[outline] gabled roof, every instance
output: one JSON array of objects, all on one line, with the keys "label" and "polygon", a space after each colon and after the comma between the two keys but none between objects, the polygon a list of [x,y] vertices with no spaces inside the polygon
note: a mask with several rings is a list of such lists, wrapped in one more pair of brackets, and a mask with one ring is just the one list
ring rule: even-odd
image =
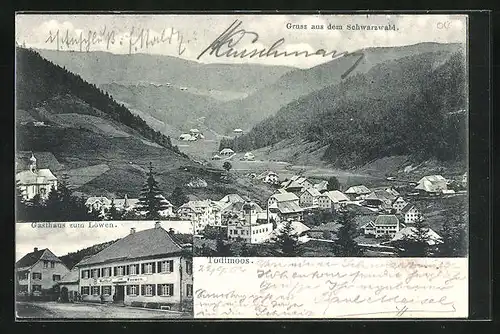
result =
[{"label": "gabled roof", "polygon": [[377,200],[381,201],[383,200],[379,198],[379,197],[375,192],[371,192],[371,193],[363,199],[368,200]]},{"label": "gabled roof", "polygon": [[359,186],[353,186],[348,189],[345,193],[348,194],[368,194],[371,192],[366,186],[362,185],[357,185]]},{"label": "gabled roof", "polygon": [[373,221],[369,221],[369,222],[361,226],[361,228],[373,227],[374,229],[375,225]]},{"label": "gabled roof", "polygon": [[406,206],[401,209],[401,213],[404,214],[405,214],[411,210],[415,208],[416,209],[415,205],[414,205],[410,203],[409,202]]},{"label": "gabled roof", "polygon": [[[102,196],[94,196],[88,198],[85,203],[86,206],[89,206],[93,205],[98,202],[102,203],[104,205],[111,205],[111,200],[106,197]],[[115,201],[115,206],[116,204],[116,199]]]},{"label": "gabled roof", "polygon": [[[406,227],[397,232],[391,241],[394,241],[401,240],[406,237],[410,237],[414,236],[416,232],[416,228],[414,227]],[[437,243],[441,243],[442,242],[442,238],[434,231],[430,228],[428,228],[428,230],[427,234],[429,238],[428,242],[426,242],[430,245],[433,245]]]},{"label": "gabled roof", "polygon": [[[299,235],[305,232],[310,230],[311,229],[304,224],[300,222],[296,221],[292,221],[291,224],[292,230],[292,234],[296,234]],[[283,227],[285,223],[286,222],[282,222],[277,224],[277,228],[270,234],[273,236],[277,235]]]},{"label": "gabled roof", "polygon": [[322,181],[318,183],[313,185],[313,187],[319,191],[327,190],[328,182],[329,181]]},{"label": "gabled roof", "polygon": [[225,148],[221,150],[220,153],[222,154],[226,152],[229,153],[234,153],[234,150],[233,150],[229,148]]},{"label": "gabled roof", "polygon": [[283,193],[277,193],[272,195],[271,198],[273,198],[277,200],[278,202],[295,201],[299,199],[295,194],[289,192],[285,192]]},{"label": "gabled roof", "polygon": [[29,170],[26,170],[16,173],[16,181],[18,181],[22,184],[45,184],[58,179],[52,174],[52,172],[48,169],[38,169],[33,172]]},{"label": "gabled roof", "polygon": [[[232,203],[228,206],[224,208],[224,212],[239,212],[243,210],[244,205],[245,205],[249,204],[248,202],[234,202],[236,203]],[[259,212],[264,212],[264,210],[257,204],[253,202],[251,202],[250,201],[250,205],[252,205],[252,210]]]},{"label": "gabled roof", "polygon": [[29,169],[30,161],[31,156],[34,155],[36,159],[37,167],[42,168],[47,168],[56,171],[61,170],[64,166],[61,164],[59,162],[52,152],[41,152],[21,151],[17,151],[15,155],[16,161],[16,165],[15,167],[17,171],[27,170]]},{"label": "gabled roof", "polygon": [[31,252],[22,257],[21,259],[16,262],[15,267],[17,268],[21,268],[30,267],[37,263],[40,260],[44,260],[58,262],[62,263],[63,262],[48,249],[46,248],[47,249],[43,249]]},{"label": "gabled roof", "polygon": [[302,194],[306,193],[306,192],[313,196],[314,197],[320,196],[322,194],[315,188],[309,188],[305,190]]},{"label": "gabled roof", "polygon": [[333,190],[335,191],[330,191],[322,194],[322,196],[327,196],[332,202],[336,203],[345,201],[349,201],[349,199],[346,195],[341,192],[337,190]]},{"label": "gabled roof", "polygon": [[376,219],[374,223],[375,223],[375,226],[396,226],[400,223],[399,222],[398,218],[394,215],[378,215]]},{"label": "gabled roof", "polygon": [[136,232],[128,235],[109,246],[93,256],[81,261],[79,267],[93,264],[127,260],[167,254],[174,254],[180,252],[183,248],[177,243],[176,243],[167,231],[161,227],[159,227]]},{"label": "gabled roof", "polygon": [[439,175],[431,175],[429,176],[425,176],[421,178],[418,182],[419,183],[426,181],[433,182],[446,182],[446,180],[443,176]]},{"label": "gabled roof", "polygon": [[236,194],[229,194],[223,197],[223,198],[218,201],[224,203],[230,203],[243,202],[245,201],[240,195]]},{"label": "gabled roof", "polygon": [[63,284],[78,283],[79,281],[79,268],[76,266],[74,267],[58,281],[58,284]]},{"label": "gabled roof", "polygon": [[284,202],[280,202],[276,203],[279,211],[284,214],[302,212],[303,210],[296,202],[292,201],[286,201]]}]

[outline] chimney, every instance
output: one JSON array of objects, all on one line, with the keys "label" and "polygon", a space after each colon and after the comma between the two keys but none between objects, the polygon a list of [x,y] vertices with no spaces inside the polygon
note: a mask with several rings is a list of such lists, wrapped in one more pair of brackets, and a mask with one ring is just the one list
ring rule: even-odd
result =
[{"label": "chimney", "polygon": [[34,247],[34,252],[37,252],[38,250],[38,248],[36,247]]},{"label": "chimney", "polygon": [[130,234],[134,234],[136,231],[135,227],[132,227],[130,230]]},{"label": "chimney", "polygon": [[155,229],[161,228],[161,223],[160,222],[156,222],[155,225]]}]

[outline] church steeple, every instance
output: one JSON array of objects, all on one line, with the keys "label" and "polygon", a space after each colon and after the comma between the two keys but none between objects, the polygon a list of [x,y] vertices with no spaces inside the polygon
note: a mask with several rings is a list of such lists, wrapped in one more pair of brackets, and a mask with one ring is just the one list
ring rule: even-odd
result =
[{"label": "church steeple", "polygon": [[30,164],[29,167],[31,172],[35,173],[37,168],[36,163],[37,165],[37,161],[35,157],[34,156],[33,151],[29,160]]}]

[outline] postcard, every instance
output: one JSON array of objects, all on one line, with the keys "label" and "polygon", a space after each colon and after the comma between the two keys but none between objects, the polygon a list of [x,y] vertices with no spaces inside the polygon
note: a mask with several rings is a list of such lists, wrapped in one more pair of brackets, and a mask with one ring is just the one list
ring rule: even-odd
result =
[{"label": "postcard", "polygon": [[467,318],[469,310],[468,117],[468,16],[463,14],[266,14],[244,13],[210,14],[200,12],[179,14],[127,13],[17,13],[16,18],[16,310],[18,320],[49,319],[244,319]]}]

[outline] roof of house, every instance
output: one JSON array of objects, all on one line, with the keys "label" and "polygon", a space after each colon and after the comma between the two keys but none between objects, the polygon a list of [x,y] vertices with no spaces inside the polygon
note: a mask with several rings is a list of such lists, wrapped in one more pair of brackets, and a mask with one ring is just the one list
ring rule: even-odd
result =
[{"label": "roof of house", "polygon": [[218,201],[224,203],[230,203],[243,202],[245,201],[240,195],[236,194],[229,194],[223,197],[223,198]]},{"label": "roof of house", "polygon": [[394,215],[379,215],[374,222],[376,226],[392,226],[400,224],[398,218]]},{"label": "roof of house", "polygon": [[273,198],[275,199],[279,202],[294,201],[298,200],[299,198],[294,194],[289,192],[286,192],[282,193],[278,193],[274,194],[269,198]]},{"label": "roof of house", "polygon": [[17,268],[21,268],[30,267],[37,263],[40,260],[45,260],[57,262],[62,262],[59,258],[52,253],[49,249],[45,248],[46,249],[42,249],[35,251],[31,252],[22,257],[21,259],[16,262],[15,267]]},{"label": "roof of house", "polygon": [[374,227],[375,227],[375,225],[373,221],[370,221],[361,226],[361,228]]},{"label": "roof of house", "polygon": [[29,170],[26,170],[16,173],[16,181],[18,181],[22,184],[45,184],[58,179],[52,174],[52,172],[48,169],[38,169],[33,172]]},{"label": "roof of house", "polygon": [[58,281],[58,284],[79,283],[79,268],[76,266],[74,267]]},{"label": "roof of house", "polygon": [[322,181],[318,183],[313,185],[314,188],[320,191],[322,191],[327,190],[328,182],[329,181]]},{"label": "roof of house", "polygon": [[252,206],[252,210],[259,212],[264,212],[264,210],[257,204],[253,202],[247,203],[249,202],[238,202],[232,203],[224,208],[224,212],[239,212],[243,210],[244,206],[249,204]]},{"label": "roof of house", "polygon": [[251,152],[247,152],[246,151],[245,156],[253,156],[255,155]]},{"label": "roof of house", "polygon": [[117,241],[93,256],[80,262],[78,266],[83,266],[100,263],[133,259],[166,254],[172,254],[180,252],[182,248],[178,243],[174,241],[170,234],[162,227],[158,227],[132,233]]},{"label": "roof of house", "polygon": [[306,192],[313,196],[314,197],[319,196],[322,194],[315,188],[307,188],[302,194],[306,193]]},{"label": "roof of house", "polygon": [[374,192],[372,192],[363,199],[368,200],[377,200],[382,201],[381,197],[380,199],[379,196]]},{"label": "roof of house", "polygon": [[346,195],[341,192],[337,190],[333,190],[335,191],[330,191],[322,194],[322,196],[327,196],[331,201],[335,203],[345,201],[349,201],[349,199]]},{"label": "roof of house", "polygon": [[437,192],[441,190],[440,186],[439,188],[439,183],[428,181],[430,180],[422,180],[424,181],[420,181],[418,185],[414,188],[416,189],[423,190],[427,192]]},{"label": "roof of house", "polygon": [[233,150],[229,148],[225,148],[221,150],[220,153],[222,154],[226,152],[230,153],[234,153],[234,150]]},{"label": "roof of house", "polygon": [[368,194],[371,192],[366,186],[362,185],[357,185],[359,186],[353,186],[348,189],[345,193],[348,194]]},{"label": "roof of house", "polygon": [[[111,200],[106,197],[102,196],[95,196],[87,198],[87,199],[85,203],[86,206],[90,206],[93,205],[98,202],[102,203],[104,205],[109,205],[111,204]],[[115,201],[115,206],[116,204],[116,199]]]},{"label": "roof of house", "polygon": [[138,205],[140,201],[139,199],[133,198],[125,198],[121,199],[115,199],[113,200],[115,204],[116,207],[134,207]]},{"label": "roof of house", "polygon": [[272,204],[274,205],[269,206],[269,208],[277,208],[282,214],[295,213],[302,212],[303,210],[296,202],[292,201],[286,201],[284,202],[279,202]]},{"label": "roof of house", "polygon": [[15,155],[15,166],[16,170],[20,171],[24,170],[28,170],[30,165],[30,159],[32,155],[35,156],[37,165],[40,168],[46,168],[57,171],[65,167],[61,164],[59,162],[52,152],[41,152],[21,151],[17,151]]},{"label": "roof of house", "polygon": [[[311,229],[302,223],[297,221],[293,221],[291,222],[292,228],[292,233],[295,234],[299,235],[305,232],[310,230]],[[277,228],[270,234],[274,235],[277,235],[283,226],[284,226],[285,222],[282,222],[277,224]]]},{"label": "roof of house", "polygon": [[411,209],[415,208],[416,209],[415,205],[414,205],[410,203],[406,204],[401,210],[401,213],[404,214],[408,213]]},{"label": "roof of house", "polygon": [[[414,236],[416,232],[416,228],[414,227],[405,227],[396,233],[391,241],[395,241],[404,239],[406,237],[410,237]],[[427,234],[429,238],[428,243],[429,245],[433,245],[442,241],[442,238],[434,231],[430,228],[429,227]]]},{"label": "roof of house", "polygon": [[446,180],[443,176],[439,175],[432,175],[428,176],[424,176],[417,182],[420,183],[426,180],[430,182],[446,182]]}]

